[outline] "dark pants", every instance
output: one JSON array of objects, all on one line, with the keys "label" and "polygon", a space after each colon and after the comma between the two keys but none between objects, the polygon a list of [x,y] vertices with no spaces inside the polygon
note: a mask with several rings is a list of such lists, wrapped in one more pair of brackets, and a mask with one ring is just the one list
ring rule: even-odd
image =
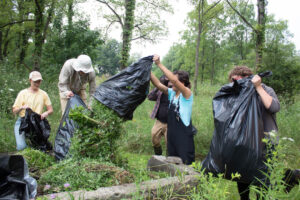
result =
[{"label": "dark pants", "polygon": [[[251,184],[244,183],[240,182],[237,182],[238,191],[240,196],[240,199],[243,200],[250,200],[249,193],[250,195],[250,186]],[[257,198],[257,199],[261,199],[260,194],[256,194]],[[259,187],[263,187],[265,186],[261,186]],[[263,197],[262,199],[264,199]]]}]

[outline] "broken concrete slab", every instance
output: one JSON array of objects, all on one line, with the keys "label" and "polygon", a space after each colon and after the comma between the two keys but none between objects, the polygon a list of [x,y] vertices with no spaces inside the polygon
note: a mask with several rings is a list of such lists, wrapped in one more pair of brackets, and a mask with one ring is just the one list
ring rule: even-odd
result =
[{"label": "broken concrete slab", "polygon": [[181,158],[177,157],[169,157],[153,155],[149,160],[147,165],[147,169],[148,169],[151,171],[161,171],[169,173],[172,176],[176,176],[184,174],[185,175],[199,175],[199,173],[195,172],[193,168],[183,164]]},{"label": "broken concrete slab", "polygon": [[94,199],[103,200],[109,200],[132,199],[132,197],[138,196],[145,199],[152,199],[161,197],[165,197],[165,195],[172,195],[185,194],[192,188],[197,186],[198,180],[197,176],[193,175],[185,175],[187,176],[182,176],[166,178],[155,180],[143,182],[139,184],[128,184],[117,186],[108,187],[100,188],[94,191],[84,191],[84,190],[72,192],[65,192],[53,194],[45,196],[47,198],[52,199],[56,198],[61,200],[74,198],[75,199],[96,200]]}]

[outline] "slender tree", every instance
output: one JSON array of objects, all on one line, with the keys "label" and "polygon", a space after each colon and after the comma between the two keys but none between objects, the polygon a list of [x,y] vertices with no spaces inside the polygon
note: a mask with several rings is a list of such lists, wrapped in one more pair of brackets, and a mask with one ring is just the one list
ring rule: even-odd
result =
[{"label": "slender tree", "polygon": [[46,38],[49,25],[52,20],[52,18],[56,1],[55,0],[51,0],[47,12],[45,8],[47,5],[45,0],[35,0],[35,19],[34,40],[35,47],[34,52],[34,69],[36,70],[40,70],[42,52],[44,43]]},{"label": "slender tree", "polygon": [[226,1],[231,8],[235,11],[248,26],[252,29],[256,36],[256,50],[255,48],[256,54],[256,64],[255,71],[258,71],[262,66],[262,61],[264,44],[265,36],[265,24],[266,18],[265,14],[266,0],[257,0],[257,26],[253,26],[235,7],[231,4],[229,0],[226,0]]},{"label": "slender tree", "polygon": [[[199,72],[199,53],[200,49],[201,35],[202,35],[204,19],[205,15],[207,15],[209,11],[215,7],[220,1],[220,0],[216,2],[207,8],[206,5],[205,0],[200,0],[198,1],[197,10],[198,19],[197,22],[198,23],[197,30],[197,34],[196,49],[195,60],[195,64],[194,83],[194,94],[197,95],[197,84]],[[204,52],[203,53],[204,55]],[[203,66],[204,68],[204,65]]]},{"label": "slender tree", "polygon": [[116,0],[112,1],[106,0],[96,0],[104,5],[110,10],[111,14],[109,15],[104,15],[104,18],[108,21],[107,32],[108,32],[112,25],[116,23],[121,27],[121,31],[123,46],[122,53],[121,68],[126,67],[129,56],[130,48],[132,41],[147,41],[152,43],[156,43],[157,37],[167,34],[165,23],[164,21],[160,19],[161,11],[172,12],[171,6],[169,5],[167,0]]},{"label": "slender tree", "polygon": [[135,0],[125,0],[125,15],[123,33],[123,37],[122,35],[123,41],[122,50],[121,54],[122,54],[121,64],[121,68],[124,69],[127,65],[127,61],[128,61],[131,43],[130,42],[132,38],[132,33],[134,25],[134,16],[135,4]]}]

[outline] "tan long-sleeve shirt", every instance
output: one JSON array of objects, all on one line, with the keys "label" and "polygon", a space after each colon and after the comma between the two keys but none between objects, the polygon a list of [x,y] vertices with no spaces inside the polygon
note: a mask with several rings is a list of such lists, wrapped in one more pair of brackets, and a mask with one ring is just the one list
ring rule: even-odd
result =
[{"label": "tan long-sleeve shirt", "polygon": [[75,71],[73,67],[72,66],[73,62],[77,59],[68,59],[64,64],[60,72],[58,86],[61,99],[62,98],[67,98],[67,95],[69,91],[71,91],[78,94],[83,91],[84,93],[88,82],[89,84],[89,92],[90,98],[89,105],[91,105],[91,99],[92,101],[91,95],[95,92],[96,88],[95,78],[96,76],[95,71],[82,75],[79,74],[79,72]]}]

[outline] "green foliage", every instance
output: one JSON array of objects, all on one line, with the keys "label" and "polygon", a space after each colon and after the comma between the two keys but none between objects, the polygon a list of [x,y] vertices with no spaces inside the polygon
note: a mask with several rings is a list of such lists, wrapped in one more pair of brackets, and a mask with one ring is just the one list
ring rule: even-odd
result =
[{"label": "green foliage", "polygon": [[78,107],[72,110],[69,116],[78,123],[78,128],[75,135],[74,139],[72,141],[71,154],[75,157],[79,158],[81,157],[100,158],[105,161],[116,161],[116,153],[117,149],[116,142],[120,136],[121,132],[121,123],[124,121],[112,110],[95,100],[94,99],[92,107],[92,112],[86,110],[82,107]]},{"label": "green foliage", "polygon": [[264,187],[256,187],[258,186],[252,187],[254,191],[259,194],[266,199],[295,199],[297,196],[297,192],[296,194],[292,192],[288,193],[285,192],[286,184],[284,180],[283,180],[285,172],[287,168],[286,163],[282,161],[284,160],[288,153],[287,148],[289,144],[290,146],[291,141],[287,140],[280,139],[278,144],[276,146],[277,140],[276,133],[271,133],[270,139],[262,139],[266,143],[267,149],[267,153],[266,157],[267,157],[265,164],[267,165],[268,169],[268,173],[265,173],[269,183],[261,183]]},{"label": "green foliage", "polygon": [[55,161],[54,157],[51,156],[38,150],[36,150],[29,148],[25,148],[25,149],[17,153],[18,155],[22,155],[25,159],[28,165],[28,170],[29,168],[30,175],[36,179],[40,179],[39,178],[44,171],[55,163]]},{"label": "green foliage", "polygon": [[49,167],[54,164],[54,160],[55,161],[53,157],[41,151],[29,148],[27,148],[22,151],[21,151],[16,154],[22,155],[26,160],[29,168],[33,168],[37,170],[40,170],[45,169]]},{"label": "green foliage", "polygon": [[294,142],[289,142],[285,149],[283,150],[286,150],[285,154],[285,158],[284,158],[289,165],[292,169],[297,168],[299,168],[300,162],[300,133],[300,126],[298,125],[300,120],[300,105],[299,96],[298,94],[295,100],[296,102],[292,105],[286,104],[283,102],[281,102],[281,109],[279,113],[277,115],[277,121],[281,137],[287,140],[291,140]]},{"label": "green foliage", "polygon": [[[15,118],[12,112],[12,107],[17,96],[19,92],[29,86],[28,76],[25,70],[16,71],[12,70],[14,65],[7,62],[0,62],[0,82],[1,86],[0,93],[0,111],[1,109],[0,116],[0,152],[7,152],[15,150],[15,146],[14,129]],[[23,74],[26,73],[26,76]]]},{"label": "green foliage", "polygon": [[[67,59],[74,58],[81,54],[86,54],[90,56],[94,60],[97,56],[98,52],[96,49],[97,46],[101,45],[103,41],[100,39],[100,35],[97,31],[93,31],[89,29],[89,25],[88,21],[82,20],[73,23],[72,26],[65,25],[57,28],[54,27],[50,35],[49,34],[49,39],[45,45],[44,57],[44,61],[46,65],[50,65],[49,70],[56,71],[54,72],[59,72],[61,66]],[[55,70],[56,64],[58,66]],[[60,23],[58,20],[56,23]]]},{"label": "green foliage", "polygon": [[[205,175],[204,169],[202,169],[201,163],[196,162],[192,165],[195,169],[197,171],[201,173],[197,176],[199,180],[199,184],[196,188],[192,188],[191,193],[191,199],[200,200],[210,199],[214,199],[223,200],[230,199],[231,195],[231,184],[226,184],[227,181],[224,180],[223,174],[219,174],[216,178],[212,173],[206,174]],[[231,179],[232,180],[237,179],[241,176],[237,173],[236,174],[232,174]]]},{"label": "green foliage", "polygon": [[78,160],[70,159],[64,160],[58,163],[53,165],[45,171],[40,178],[38,182],[42,186],[41,190],[46,185],[50,185],[49,189],[43,191],[44,193],[48,193],[64,191],[72,191],[81,189],[90,190],[94,190],[101,187],[116,185],[128,183],[134,181],[134,176],[128,172],[123,169],[117,167],[110,163],[99,161],[101,160],[96,160],[85,158]]},{"label": "green foliage", "polygon": [[100,74],[106,74],[113,75],[120,69],[121,51],[121,43],[115,40],[108,40],[102,45],[98,47],[99,52],[96,59],[93,61],[99,66],[99,70]]},{"label": "green foliage", "polygon": [[286,21],[275,21],[271,15],[268,19],[267,34],[266,47],[263,61],[264,67],[259,71],[264,71],[269,70],[273,72],[273,76],[265,80],[264,81],[276,91],[277,95],[282,96],[285,102],[290,104],[294,102],[295,95],[299,93],[300,89],[300,56],[296,52],[295,45],[288,41],[290,35]]},{"label": "green foliage", "polygon": [[23,69],[21,73],[11,70],[13,66],[7,62],[2,62],[4,63],[0,63],[0,73],[2,74],[0,77],[0,85],[1,83],[0,96],[1,100],[0,103],[0,107],[1,111],[0,116],[7,117],[12,117],[12,107],[16,97],[19,91],[25,88],[29,85],[28,77],[26,75],[26,79],[23,75],[22,72],[24,72]]}]

